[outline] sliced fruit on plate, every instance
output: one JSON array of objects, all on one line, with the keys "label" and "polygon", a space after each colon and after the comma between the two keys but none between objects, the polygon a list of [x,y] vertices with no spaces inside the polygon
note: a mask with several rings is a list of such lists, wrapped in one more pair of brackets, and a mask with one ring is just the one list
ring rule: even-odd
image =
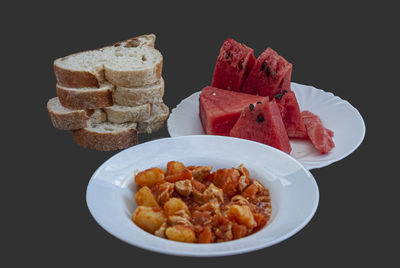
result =
[{"label": "sliced fruit on plate", "polygon": [[282,92],[285,89],[289,91],[290,89],[290,85],[292,68],[292,64],[285,60],[285,59],[272,49],[268,47],[257,59],[247,78],[244,83],[242,88],[242,92],[250,94],[255,94],[263,96],[267,96],[271,99],[277,94]]},{"label": "sliced fruit on plate", "polygon": [[215,66],[214,73],[211,86],[219,88],[224,89],[235,91],[241,91],[242,85],[248,74],[252,68],[255,62],[255,58],[253,54],[254,50],[230,38],[225,40],[222,46]]},{"label": "sliced fruit on plate", "polygon": [[298,138],[307,139],[308,137],[306,128],[301,116],[299,106],[294,92],[292,91],[283,90],[283,92],[275,95],[274,100],[278,105],[282,118],[284,124],[289,138]]},{"label": "sliced fruit on plate", "polygon": [[199,115],[205,134],[214,135],[220,135],[229,136],[230,131],[240,116],[241,113],[244,108],[249,106],[249,104],[266,99],[265,97],[252,95],[220,89],[208,86],[203,89],[200,95],[199,104]]},{"label": "sliced fruit on plate", "polygon": [[265,100],[261,103],[251,104],[245,109],[243,111],[236,124],[235,124],[230,132],[230,136],[251,140],[269,145],[285,152],[289,154],[291,151],[291,147],[278,106],[275,102],[270,102]]},{"label": "sliced fruit on plate", "polygon": [[335,145],[332,139],[334,133],[330,130],[325,128],[322,123],[318,116],[308,111],[302,111],[301,115],[306,127],[308,135],[311,141],[315,148],[323,154],[327,153],[332,150]]}]

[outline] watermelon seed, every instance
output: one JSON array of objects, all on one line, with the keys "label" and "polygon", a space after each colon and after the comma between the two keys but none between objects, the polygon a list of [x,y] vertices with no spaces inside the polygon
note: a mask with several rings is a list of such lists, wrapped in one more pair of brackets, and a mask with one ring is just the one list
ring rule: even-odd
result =
[{"label": "watermelon seed", "polygon": [[249,105],[249,110],[252,111],[254,110],[254,105],[252,104]]},{"label": "watermelon seed", "polygon": [[263,72],[266,66],[266,62],[264,61],[261,67],[261,69]]},{"label": "watermelon seed", "polygon": [[258,123],[262,123],[264,120],[264,116],[261,114],[260,113],[257,117],[257,121]]},{"label": "watermelon seed", "polygon": [[257,104],[261,104],[262,102],[261,101],[257,101]]},{"label": "watermelon seed", "polygon": [[231,53],[229,52],[227,52],[226,58],[229,59],[231,57]]},{"label": "watermelon seed", "polygon": [[271,71],[270,67],[267,67],[265,73],[266,71],[266,76],[269,77],[271,73]]},{"label": "watermelon seed", "polygon": [[283,90],[282,93],[279,93],[275,95],[275,99],[280,100],[283,96],[286,92],[287,94],[287,90]]}]

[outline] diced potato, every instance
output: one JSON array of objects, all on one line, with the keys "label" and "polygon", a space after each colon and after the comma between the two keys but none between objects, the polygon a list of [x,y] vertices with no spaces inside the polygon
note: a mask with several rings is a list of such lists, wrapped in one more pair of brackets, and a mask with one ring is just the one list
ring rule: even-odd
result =
[{"label": "diced potato", "polygon": [[230,213],[232,214],[239,224],[241,224],[245,225],[249,228],[253,228],[256,227],[257,224],[249,207],[247,206],[232,205],[230,208]]},{"label": "diced potato", "polygon": [[150,189],[146,186],[145,186],[138,190],[138,191],[135,195],[135,199],[138,206],[157,207],[159,207],[159,205],[156,200]]},{"label": "diced potato", "polygon": [[192,174],[189,170],[185,169],[184,170],[178,173],[173,174],[171,175],[167,175],[165,178],[166,181],[169,182],[173,183],[182,180],[189,180],[193,178]]},{"label": "diced potato", "polygon": [[165,172],[160,168],[156,167],[154,167],[138,173],[135,177],[135,181],[138,185],[143,186],[151,186],[163,180],[165,176]]},{"label": "diced potato", "polygon": [[179,225],[174,225],[176,226],[168,227],[165,232],[165,233],[168,239],[180,242],[183,242],[192,243],[196,241],[196,236],[194,231],[190,228],[185,226]]},{"label": "diced potato", "polygon": [[167,219],[165,215],[163,210],[160,208],[148,207],[142,206],[138,206],[136,210],[134,212],[132,216],[132,218],[133,222],[141,228],[153,234],[157,230],[161,227],[161,226]]},{"label": "diced potato", "polygon": [[167,176],[182,172],[185,168],[184,164],[178,161],[169,161],[167,165],[167,169],[166,174]]},{"label": "diced potato", "polygon": [[181,210],[185,211],[189,216],[190,214],[190,212],[187,206],[181,199],[177,198],[170,198],[164,205],[164,210],[167,216],[168,215],[172,215]]}]

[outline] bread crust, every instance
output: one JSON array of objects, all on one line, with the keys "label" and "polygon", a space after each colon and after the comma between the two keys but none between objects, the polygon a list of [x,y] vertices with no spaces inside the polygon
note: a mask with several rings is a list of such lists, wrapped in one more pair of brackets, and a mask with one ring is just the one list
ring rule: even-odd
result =
[{"label": "bread crust", "polygon": [[[79,88],[90,87],[99,88],[105,76],[107,80],[116,85],[128,87],[132,87],[154,83],[161,77],[162,67],[162,56],[160,52],[161,57],[161,61],[152,68],[142,70],[128,71],[118,71],[105,67],[104,65],[97,75],[88,71],[69,70],[61,67],[56,63],[64,58],[55,59],[53,67],[56,78],[58,84],[66,87],[75,88]],[[128,47],[143,46],[147,46],[155,49],[154,44],[156,38],[154,34],[150,34],[148,35],[143,35],[115,43],[105,47],[87,51],[96,51],[101,50],[107,47],[117,46],[124,44]],[[84,52],[78,52],[65,57],[65,58],[77,54]],[[140,41],[141,39],[145,40]]]},{"label": "bread crust", "polygon": [[113,99],[112,94],[113,90],[113,86],[110,85],[109,87],[103,89],[85,90],[75,90],[71,88],[66,88],[62,86],[57,84],[56,87],[57,94],[62,105],[68,108],[73,109],[93,109],[111,106],[113,105]]},{"label": "bread crust", "polygon": [[100,84],[96,76],[93,74],[87,71],[76,71],[65,69],[61,67],[57,66],[56,62],[55,64],[54,62],[53,67],[57,82],[59,85],[68,87],[73,88],[90,87],[99,88]]},{"label": "bread crust", "polygon": [[133,128],[123,130],[119,132],[115,133],[102,133],[93,131],[87,128],[81,129],[72,131],[72,135],[75,142],[79,145],[86,148],[95,150],[104,151],[109,151],[123,149],[136,145],[138,142],[137,130]]},{"label": "bread crust", "polygon": [[77,110],[73,112],[65,114],[60,114],[53,111],[48,107],[47,108],[47,109],[52,125],[56,128],[60,130],[72,130],[79,129],[87,127],[87,124],[89,117],[85,110]]}]

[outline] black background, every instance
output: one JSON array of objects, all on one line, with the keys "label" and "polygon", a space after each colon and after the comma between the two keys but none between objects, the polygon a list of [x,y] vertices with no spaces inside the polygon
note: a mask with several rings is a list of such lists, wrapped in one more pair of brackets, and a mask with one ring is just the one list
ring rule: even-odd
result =
[{"label": "black background", "polygon": [[[112,266],[159,265],[199,266],[302,265],[311,267],[348,264],[357,265],[369,264],[385,266],[389,263],[398,263],[394,255],[399,245],[390,245],[399,239],[397,216],[399,212],[398,188],[393,184],[399,179],[396,153],[399,147],[396,129],[400,107],[394,103],[398,95],[399,25],[397,9],[380,1],[376,4],[341,4],[337,1],[309,3],[304,1],[286,2],[249,1],[149,2],[134,2],[120,3],[116,1],[87,3],[67,1],[42,4],[34,1],[29,3],[16,3],[2,7],[2,78],[6,83],[1,93],[3,119],[2,132],[2,214],[1,218],[3,253],[2,261],[9,260],[16,264],[24,261],[42,266],[85,265],[100,267]],[[163,76],[166,83],[165,103],[172,109],[184,98],[210,84],[214,64],[223,40],[229,36],[255,49],[257,56],[269,45],[294,64],[292,80],[330,91],[353,104],[363,116],[367,128],[365,140],[354,153],[341,161],[324,168],[312,170],[320,189],[320,202],[317,212],[309,224],[293,237],[272,247],[246,254],[228,257],[203,259],[170,256],[149,252],[129,245],[111,236],[96,223],[88,211],[85,200],[86,187],[91,176],[98,166],[117,152],[100,152],[88,150],[75,145],[69,132],[58,131],[52,127],[46,111],[46,100],[56,95],[52,63],[54,59],[79,51],[96,48],[145,33],[155,33],[157,37],[156,46],[164,56]],[[140,142],[169,135],[165,126],[161,132],[142,138]]]}]

